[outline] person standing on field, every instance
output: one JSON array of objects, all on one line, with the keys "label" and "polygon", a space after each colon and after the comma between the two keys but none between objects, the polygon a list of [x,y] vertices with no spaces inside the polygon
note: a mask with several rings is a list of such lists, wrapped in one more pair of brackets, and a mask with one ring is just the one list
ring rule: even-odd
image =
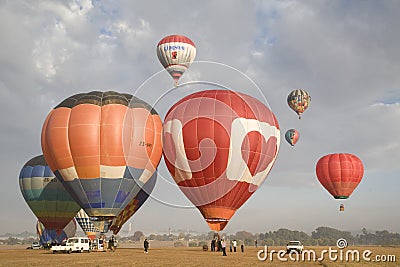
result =
[{"label": "person standing on field", "polygon": [[227,256],[226,251],[226,242],[223,238],[221,241],[221,245],[223,254],[223,256]]},{"label": "person standing on field", "polygon": [[232,241],[233,249],[234,253],[235,251],[236,253],[237,243],[236,239]]},{"label": "person standing on field", "polygon": [[149,243],[147,239],[147,237],[144,241],[144,253],[148,253]]}]

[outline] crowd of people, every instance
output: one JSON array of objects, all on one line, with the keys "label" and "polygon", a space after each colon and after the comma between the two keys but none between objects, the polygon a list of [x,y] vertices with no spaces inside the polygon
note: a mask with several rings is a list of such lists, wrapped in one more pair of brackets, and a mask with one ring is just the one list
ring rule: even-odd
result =
[{"label": "crowd of people", "polygon": [[[222,252],[222,256],[227,256],[226,249],[227,245],[227,241],[225,237],[222,237],[222,239],[219,235],[215,235],[211,242],[211,252]],[[228,242],[230,252],[237,252],[237,247],[239,242],[235,239],[230,242]],[[149,246],[149,242],[147,238],[145,238],[143,243],[144,253],[148,253]],[[240,247],[242,254],[244,251],[244,242],[240,241]]]},{"label": "crowd of people", "polygon": [[[213,238],[211,242],[211,251],[213,252],[218,251],[222,252],[223,256],[227,256],[226,252],[227,242],[225,238],[223,236],[221,239],[219,235]],[[229,243],[229,248],[230,252],[237,252],[237,249],[238,241],[235,239],[230,242]],[[241,241],[241,245],[240,246],[241,252],[244,252],[244,242]]]}]

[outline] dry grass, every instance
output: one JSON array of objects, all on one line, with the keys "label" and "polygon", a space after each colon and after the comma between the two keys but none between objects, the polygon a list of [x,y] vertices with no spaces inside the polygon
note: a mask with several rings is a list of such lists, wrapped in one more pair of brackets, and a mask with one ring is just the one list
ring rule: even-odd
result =
[{"label": "dry grass", "polygon": [[[122,244],[121,248],[118,248],[116,252],[101,252],[66,254],[53,254],[49,251],[39,250],[26,250],[25,247],[15,248],[0,247],[0,266],[106,266],[201,266],[308,266],[346,266],[350,267],[355,266],[400,266],[400,247],[351,247],[348,249],[363,251],[369,249],[374,253],[369,257],[373,259],[375,255],[395,255],[397,261],[392,263],[386,262],[381,263],[361,261],[359,262],[332,262],[326,256],[324,261],[298,262],[286,261],[288,262],[280,262],[275,254],[272,262],[268,260],[264,261],[257,260],[257,252],[261,247],[257,249],[254,247],[246,247],[244,253],[239,252],[233,253],[228,252],[228,256],[224,258],[220,252],[204,252],[199,248],[169,248],[163,247],[155,248],[151,247],[148,254],[144,254],[141,248],[128,247],[128,245]],[[307,247],[307,249],[314,249],[319,256],[321,251],[328,247]],[[277,250],[284,249],[283,247],[270,247],[269,250],[273,249]]]}]

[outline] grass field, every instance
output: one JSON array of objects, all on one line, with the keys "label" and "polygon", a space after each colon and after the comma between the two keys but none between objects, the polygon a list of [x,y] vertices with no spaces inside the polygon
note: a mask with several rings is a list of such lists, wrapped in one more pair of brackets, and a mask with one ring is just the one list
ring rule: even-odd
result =
[{"label": "grass field", "polygon": [[[128,248],[122,244],[121,248],[118,248],[116,252],[98,252],[66,254],[53,254],[49,251],[43,250],[27,250],[24,246],[17,249],[14,247],[0,247],[0,266],[111,266],[230,266],[329,266],[400,266],[400,247],[350,247],[346,249],[357,250],[360,252],[360,262],[330,261],[327,253],[323,261],[305,261],[295,262],[288,259],[288,254],[283,257],[289,261],[283,262],[279,261],[275,253],[273,260],[260,261],[257,256],[258,251],[264,247],[246,247],[244,253],[240,252],[232,253],[228,251],[228,256],[224,258],[220,252],[205,252],[198,248],[167,248],[163,247],[155,248],[151,247],[148,254],[144,254],[142,248]],[[321,251],[324,249],[328,250],[328,247],[307,247],[308,250],[315,250],[317,257],[321,256]],[[362,252],[369,249],[373,253],[368,257],[372,260],[368,262],[362,259]],[[377,262],[375,256],[382,255],[381,258],[393,261],[394,259],[391,255],[395,257],[396,262]],[[273,249],[277,251],[285,248],[283,247],[268,247],[269,252]],[[343,255],[343,260],[345,257],[345,248]]]}]

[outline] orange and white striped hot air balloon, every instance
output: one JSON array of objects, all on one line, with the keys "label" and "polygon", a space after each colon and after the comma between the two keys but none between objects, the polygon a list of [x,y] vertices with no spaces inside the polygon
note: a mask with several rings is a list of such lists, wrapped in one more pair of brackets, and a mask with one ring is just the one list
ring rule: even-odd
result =
[{"label": "orange and white striped hot air balloon", "polygon": [[50,112],[45,121],[42,130],[42,149],[45,157],[50,167],[71,195],[90,217],[97,219],[92,222],[104,233],[111,222],[137,194],[154,173],[162,155],[161,138],[162,123],[159,116],[152,107],[143,101],[129,94],[118,93],[113,91],[103,92],[95,91],[74,95],[64,100]]}]

